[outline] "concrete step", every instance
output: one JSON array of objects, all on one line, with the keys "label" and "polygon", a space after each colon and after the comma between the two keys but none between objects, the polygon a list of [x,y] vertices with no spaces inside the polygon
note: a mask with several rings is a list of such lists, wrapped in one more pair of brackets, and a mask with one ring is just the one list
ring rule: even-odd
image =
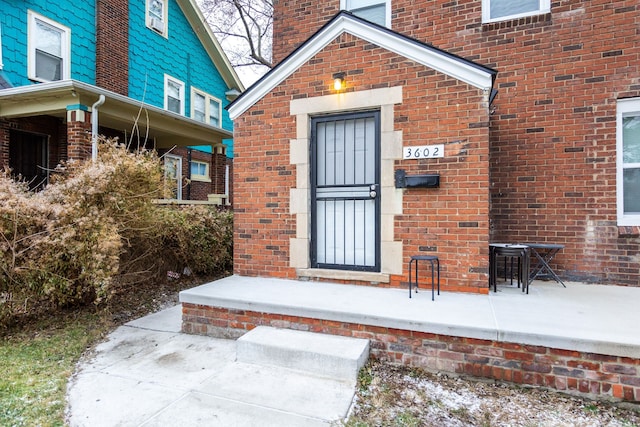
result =
[{"label": "concrete step", "polygon": [[369,354],[369,340],[286,329],[282,329],[264,326],[259,326],[244,335],[237,340],[237,361],[252,364],[277,366],[349,382],[355,384],[360,369],[367,361]]}]

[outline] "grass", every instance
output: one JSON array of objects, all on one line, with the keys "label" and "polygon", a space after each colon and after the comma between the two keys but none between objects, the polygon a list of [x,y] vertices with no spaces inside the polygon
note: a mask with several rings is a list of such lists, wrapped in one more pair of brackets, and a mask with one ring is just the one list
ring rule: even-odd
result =
[{"label": "grass", "polygon": [[2,371],[0,378],[0,426],[63,426],[65,418],[66,394],[67,383],[80,357],[87,348],[109,330],[110,325],[94,313],[84,312],[82,313],[68,313],[49,318],[32,325],[25,331],[12,334],[0,338],[0,364]]}]

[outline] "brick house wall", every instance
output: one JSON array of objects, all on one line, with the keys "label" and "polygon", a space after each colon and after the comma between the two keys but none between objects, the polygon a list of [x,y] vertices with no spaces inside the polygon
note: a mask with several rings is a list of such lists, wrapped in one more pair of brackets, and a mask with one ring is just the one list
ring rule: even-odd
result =
[{"label": "brick house wall", "polygon": [[62,160],[67,160],[67,149],[66,145],[67,137],[67,125],[60,120],[50,116],[37,116],[26,119],[21,118],[13,119],[0,119],[0,165],[7,168],[9,164],[9,147],[11,130],[48,135],[48,167],[52,169]]},{"label": "brick house wall", "polygon": [[90,159],[92,155],[91,124],[91,113],[79,109],[67,112],[67,160],[85,160]]},{"label": "brick house wall", "polygon": [[[565,248],[556,258],[557,271],[566,279],[634,286],[640,285],[640,274],[636,261],[640,253],[637,228],[618,228],[616,220],[616,99],[640,96],[638,25],[640,21],[640,7],[636,1],[585,1],[567,0],[551,2],[551,13],[483,25],[481,0],[446,0],[411,2],[404,0],[392,0],[392,30],[498,70],[496,86],[499,93],[493,104],[490,122],[490,151],[491,241],[533,241],[565,244]],[[339,0],[318,4],[297,0],[276,1],[274,16],[274,60],[279,61],[313,34],[339,10]]]},{"label": "brick house wall", "polygon": [[216,307],[183,303],[183,332],[222,337],[240,336],[258,326],[268,326],[365,339],[371,342],[371,353],[381,360],[396,364],[418,367],[434,371],[479,377],[529,386],[543,387],[589,398],[609,399],[636,403],[640,401],[640,360],[636,358],[609,355],[526,344],[453,336],[330,320]]},{"label": "brick house wall", "polygon": [[[394,106],[392,122],[393,131],[401,135],[407,145],[445,144],[447,156],[442,159],[396,161],[396,167],[405,169],[408,173],[441,173],[441,189],[414,189],[405,191],[401,209],[404,213],[395,217],[395,241],[403,241],[405,254],[438,252],[443,263],[442,284],[444,289],[482,292],[486,290],[486,249],[489,242],[489,170],[488,155],[489,121],[486,95],[483,91],[348,34],[344,34],[321,51],[235,121],[234,200],[234,273],[242,275],[296,278],[298,273],[289,260],[296,255],[290,247],[290,239],[296,236],[297,221],[291,210],[290,191],[296,186],[297,168],[291,164],[290,140],[296,137],[296,119],[290,111],[290,102],[331,95],[331,72],[346,71],[349,91],[353,93],[383,88],[402,87],[402,103]],[[401,269],[383,286],[399,286],[407,281]],[[455,207],[446,206],[453,199]]]},{"label": "brick house wall", "polygon": [[129,73],[129,0],[98,0],[97,5],[96,54],[96,86],[127,96],[128,95]]}]

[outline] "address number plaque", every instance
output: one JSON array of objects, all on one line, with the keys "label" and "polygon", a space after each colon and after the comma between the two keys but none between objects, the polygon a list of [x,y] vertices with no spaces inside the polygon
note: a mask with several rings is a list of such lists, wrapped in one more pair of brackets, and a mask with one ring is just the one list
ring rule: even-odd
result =
[{"label": "address number plaque", "polygon": [[444,157],[444,144],[440,144],[436,145],[414,146],[407,146],[403,147],[403,159],[417,159],[436,158],[440,158]]}]

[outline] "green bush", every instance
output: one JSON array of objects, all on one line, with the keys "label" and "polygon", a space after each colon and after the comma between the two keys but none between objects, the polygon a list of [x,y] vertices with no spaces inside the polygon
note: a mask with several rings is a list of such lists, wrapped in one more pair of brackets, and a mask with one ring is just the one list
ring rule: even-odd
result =
[{"label": "green bush", "polygon": [[12,180],[8,173],[0,174],[0,320],[37,309],[76,305],[90,302],[103,303],[117,292],[135,292],[135,285],[140,282],[165,279],[168,271],[210,275],[230,267],[232,255],[232,215],[207,206],[192,206],[186,207],[157,205],[154,200],[166,197],[161,161],[153,151],[131,151],[114,141],[101,140],[98,162],[72,162],[59,166],[50,184],[41,192],[31,193],[25,184]]}]

